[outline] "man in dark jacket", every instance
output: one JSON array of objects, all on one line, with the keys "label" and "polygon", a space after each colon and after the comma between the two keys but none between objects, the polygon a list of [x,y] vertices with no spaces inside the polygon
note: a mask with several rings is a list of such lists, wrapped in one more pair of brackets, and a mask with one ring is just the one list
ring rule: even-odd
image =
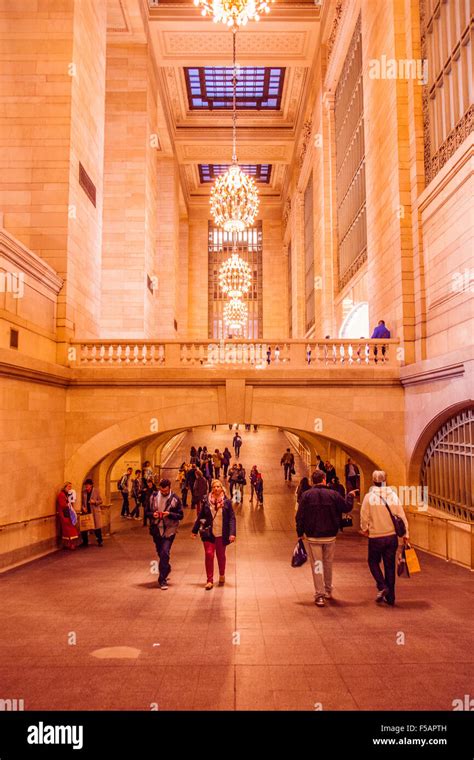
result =
[{"label": "man in dark jacket", "polygon": [[355,492],[351,491],[344,499],[335,491],[326,486],[325,473],[318,469],[312,475],[313,487],[302,494],[296,517],[296,526],[298,538],[306,537],[308,542],[312,561],[312,568],[315,591],[315,604],[321,607],[325,606],[325,599],[332,599],[332,569],[336,537],[340,527],[342,514],[352,511]]},{"label": "man in dark jacket", "polygon": [[159,570],[158,585],[161,590],[168,590],[167,579],[171,571],[171,566],[169,560],[171,547],[177,533],[179,522],[184,516],[181,502],[178,496],[171,491],[171,482],[167,479],[162,479],[159,484],[158,491],[152,493],[148,508],[148,513],[151,518],[150,532],[154,541],[159,559]]}]

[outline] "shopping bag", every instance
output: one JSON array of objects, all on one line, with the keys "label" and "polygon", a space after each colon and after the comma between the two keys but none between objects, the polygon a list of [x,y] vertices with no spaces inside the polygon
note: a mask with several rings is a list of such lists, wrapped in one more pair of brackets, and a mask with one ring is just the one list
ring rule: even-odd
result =
[{"label": "shopping bag", "polygon": [[81,514],[79,517],[79,530],[82,532],[90,530],[94,530],[95,526],[93,514],[89,513],[87,514]]},{"label": "shopping bag", "polygon": [[421,571],[420,564],[417,555],[415,551],[412,547],[408,546],[405,549],[405,557],[408,570],[411,575]]},{"label": "shopping bag", "polygon": [[308,557],[303,540],[299,539],[297,543],[293,552],[291,563],[292,567],[298,567],[302,565],[307,561]]},{"label": "shopping bag", "polygon": [[410,575],[406,561],[405,550],[404,546],[401,551],[398,555],[397,566],[397,574],[400,578],[404,576],[409,578]]}]

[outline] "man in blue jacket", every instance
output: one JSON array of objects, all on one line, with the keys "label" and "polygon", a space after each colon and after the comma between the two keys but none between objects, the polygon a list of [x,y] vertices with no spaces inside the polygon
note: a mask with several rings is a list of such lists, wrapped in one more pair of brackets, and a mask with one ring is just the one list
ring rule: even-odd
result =
[{"label": "man in blue jacket", "polygon": [[159,484],[158,491],[152,493],[147,509],[147,513],[151,519],[150,529],[159,559],[159,570],[158,585],[161,590],[168,590],[167,579],[171,571],[170,556],[171,547],[178,529],[179,521],[183,519],[184,515],[180,498],[172,492],[170,480],[162,479]]},{"label": "man in blue jacket", "polygon": [[327,487],[325,473],[318,469],[312,475],[313,487],[302,494],[296,516],[296,526],[298,538],[306,538],[308,543],[312,562],[313,579],[315,588],[315,604],[320,607],[325,607],[325,599],[332,599],[332,570],[336,538],[340,527],[342,514],[350,512],[353,507],[354,498],[357,492],[351,490],[344,499],[337,491]]},{"label": "man in blue jacket", "polygon": [[[384,320],[380,320],[376,328],[375,328],[371,337],[373,339],[390,339],[391,335],[390,331],[386,327]],[[375,345],[374,350],[375,363],[377,361],[378,348]],[[383,360],[385,356],[386,351],[386,347],[384,344],[382,347],[382,354]]]}]

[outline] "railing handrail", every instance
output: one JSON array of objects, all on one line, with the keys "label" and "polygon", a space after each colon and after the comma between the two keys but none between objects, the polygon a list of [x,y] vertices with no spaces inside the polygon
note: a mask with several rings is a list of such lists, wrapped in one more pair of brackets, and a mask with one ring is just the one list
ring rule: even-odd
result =
[{"label": "railing handrail", "polygon": [[242,339],[238,338],[226,339],[182,339],[177,340],[161,339],[136,339],[132,338],[116,339],[109,339],[93,338],[91,339],[77,339],[69,341],[69,345],[116,345],[120,344],[137,345],[200,345],[239,344],[256,345],[254,344],[271,345],[281,345],[294,344],[298,345],[325,344],[329,345],[354,343],[375,344],[380,344],[384,345],[393,344],[399,344],[400,338],[379,339],[365,338],[309,339],[285,339],[280,340],[272,339]]}]

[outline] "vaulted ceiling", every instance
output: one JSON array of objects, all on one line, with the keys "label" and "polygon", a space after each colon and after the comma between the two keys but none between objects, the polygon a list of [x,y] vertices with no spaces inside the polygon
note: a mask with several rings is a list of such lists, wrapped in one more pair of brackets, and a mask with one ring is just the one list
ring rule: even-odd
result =
[{"label": "vaulted ceiling", "polygon": [[[210,182],[203,181],[202,166],[225,165],[230,163],[232,151],[231,138],[231,112],[229,108],[192,107],[186,69],[193,69],[194,87],[198,78],[205,84],[203,67],[232,67],[232,32],[223,25],[202,17],[191,0],[108,0],[108,39],[140,40],[143,34],[143,14],[148,20],[149,36],[158,69],[160,101],[169,136],[180,168],[183,192],[189,202],[209,195]],[[238,112],[238,163],[254,166],[271,166],[270,172],[264,171],[260,191],[262,195],[280,198],[288,168],[293,159],[296,141],[302,126],[310,72],[319,43],[320,5],[313,0],[276,0],[269,14],[256,23],[251,22],[237,33],[237,63],[248,83],[256,78],[255,72],[245,72],[248,67],[258,68],[258,76],[262,75],[261,69],[283,69],[283,84],[277,108],[256,108],[254,100],[248,108],[241,103]],[[207,71],[207,78],[212,80],[212,72]]]}]

